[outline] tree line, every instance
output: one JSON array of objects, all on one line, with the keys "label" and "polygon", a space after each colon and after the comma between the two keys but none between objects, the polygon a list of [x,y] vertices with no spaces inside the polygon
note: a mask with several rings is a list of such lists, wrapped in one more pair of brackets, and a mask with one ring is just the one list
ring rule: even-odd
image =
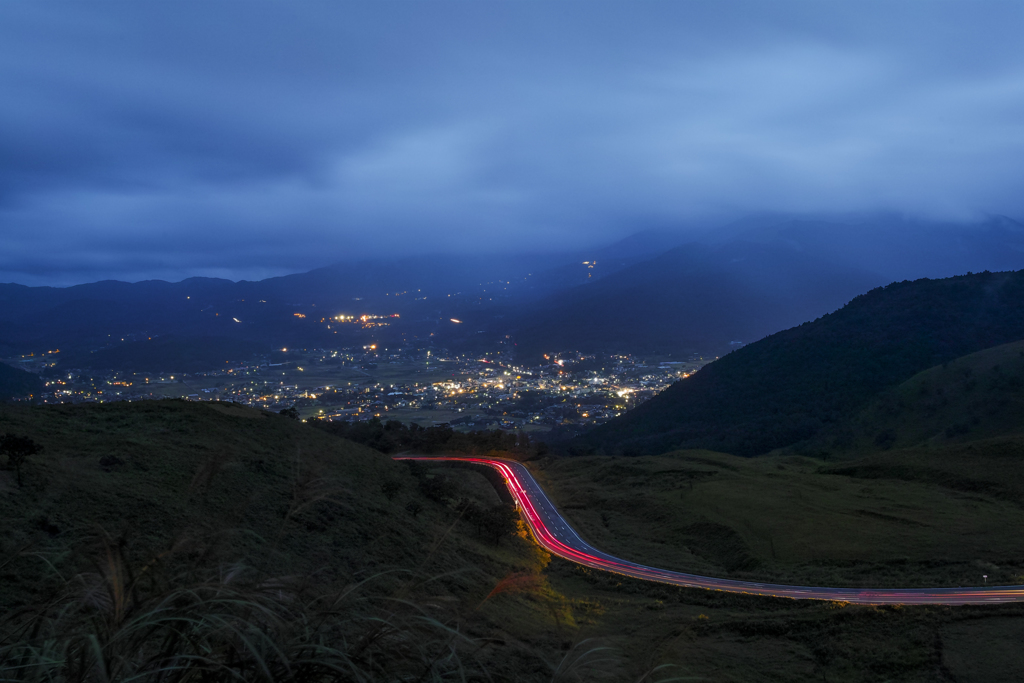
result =
[{"label": "tree line", "polygon": [[545,455],[548,449],[544,442],[533,442],[525,431],[482,430],[469,432],[456,431],[446,424],[428,427],[423,427],[413,423],[405,424],[396,420],[383,421],[375,417],[368,421],[330,421],[312,418],[309,423],[336,436],[348,439],[388,454],[402,452],[409,452],[425,454],[466,454],[475,455],[500,454],[522,460]]}]

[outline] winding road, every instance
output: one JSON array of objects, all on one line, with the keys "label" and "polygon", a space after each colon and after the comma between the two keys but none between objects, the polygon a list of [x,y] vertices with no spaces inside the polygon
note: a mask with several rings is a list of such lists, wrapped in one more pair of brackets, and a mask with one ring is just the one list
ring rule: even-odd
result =
[{"label": "winding road", "polygon": [[797,586],[743,581],[702,576],[645,566],[604,553],[585,542],[561,515],[525,466],[515,461],[494,458],[401,456],[395,460],[450,461],[470,463],[491,467],[501,474],[523,517],[538,543],[552,554],[588,567],[641,579],[685,587],[776,597],[838,601],[865,604],[929,604],[952,605],[1024,602],[1024,586],[1007,586],[905,589],[895,588],[865,589]]}]

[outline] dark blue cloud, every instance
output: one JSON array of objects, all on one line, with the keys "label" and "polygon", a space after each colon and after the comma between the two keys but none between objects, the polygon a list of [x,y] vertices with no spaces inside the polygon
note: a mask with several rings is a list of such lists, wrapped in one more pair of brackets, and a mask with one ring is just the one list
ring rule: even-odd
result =
[{"label": "dark blue cloud", "polygon": [[711,226],[751,212],[894,211],[948,220],[966,220],[983,213],[1024,214],[1024,55],[1018,47],[1024,7],[1013,4],[941,3],[543,3],[152,3],[91,5],[43,2],[0,5],[0,279],[36,283],[209,274],[254,278],[361,256],[448,250],[549,249],[606,241],[648,226]]}]

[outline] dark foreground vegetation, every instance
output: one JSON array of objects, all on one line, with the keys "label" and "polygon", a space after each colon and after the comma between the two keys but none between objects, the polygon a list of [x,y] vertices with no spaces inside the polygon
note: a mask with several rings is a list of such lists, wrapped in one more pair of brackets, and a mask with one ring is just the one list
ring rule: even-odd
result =
[{"label": "dark foreground vegetation", "polygon": [[797,327],[780,332],[725,356],[641,406],[577,439],[568,448],[574,454],[637,454],[666,452],[678,448],[706,448],[749,457],[809,439],[851,417],[873,397],[928,368],[980,350],[1024,338],[1024,271],[973,274],[945,279],[898,282],[861,295],[836,312]]},{"label": "dark foreground vegetation", "polygon": [[[204,556],[211,548],[174,548],[183,558],[167,552],[142,565],[130,559],[124,538],[103,537],[93,550],[94,571],[81,571],[59,586],[55,597],[43,604],[13,610],[6,618],[0,661],[5,680],[159,680],[163,681],[216,680],[309,681],[442,680],[459,671],[483,671],[478,663],[459,655],[475,648],[473,641],[407,596],[420,582],[410,575],[378,576],[340,588],[319,586],[316,578],[267,576],[240,564],[215,567]],[[407,581],[399,590],[382,591],[374,584],[389,578]]]},{"label": "dark foreground vegetation", "polygon": [[500,430],[482,430],[470,432],[459,432],[446,425],[437,425],[425,428],[413,423],[405,424],[396,420],[382,421],[375,417],[367,421],[331,421],[311,419],[310,423],[329,433],[358,443],[388,454],[403,452],[418,454],[454,454],[477,455],[499,454],[521,460],[547,454],[547,445],[543,442],[532,442],[526,432],[507,432]]}]

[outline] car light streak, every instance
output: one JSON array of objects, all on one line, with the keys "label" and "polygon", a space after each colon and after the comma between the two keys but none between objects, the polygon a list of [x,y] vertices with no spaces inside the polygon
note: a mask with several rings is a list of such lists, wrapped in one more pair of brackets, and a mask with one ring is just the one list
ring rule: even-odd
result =
[{"label": "car light streak", "polygon": [[588,567],[636,578],[686,587],[782,598],[828,600],[864,604],[941,604],[950,605],[1024,602],[1024,586],[961,587],[955,588],[889,588],[868,589],[794,586],[707,577],[651,567],[624,560],[598,550],[586,543],[559,513],[524,465],[515,461],[494,458],[401,456],[395,460],[456,461],[491,467],[499,472],[537,543],[553,554]]}]

